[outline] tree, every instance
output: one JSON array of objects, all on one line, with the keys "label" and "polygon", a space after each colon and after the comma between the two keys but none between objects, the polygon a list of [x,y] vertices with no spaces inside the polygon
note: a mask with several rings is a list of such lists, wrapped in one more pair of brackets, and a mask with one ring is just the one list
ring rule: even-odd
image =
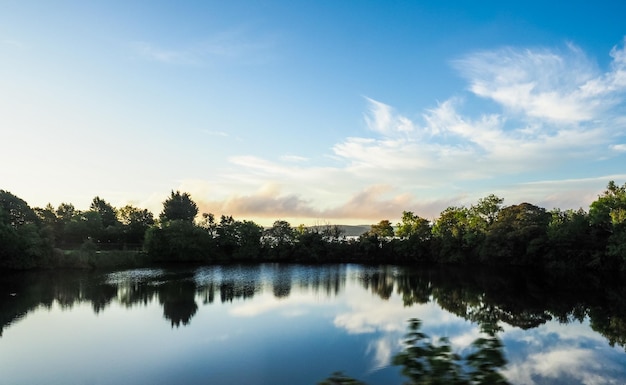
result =
[{"label": "tree", "polygon": [[185,262],[210,262],[214,261],[215,255],[215,240],[203,229],[190,222],[181,220],[173,220],[160,227],[153,226],[148,229],[145,236],[144,249],[153,260],[160,261]]},{"label": "tree", "polygon": [[124,241],[130,243],[139,244],[143,243],[146,232],[150,226],[154,225],[154,218],[152,213],[146,209],[140,209],[131,205],[127,205],[118,210],[118,217],[123,227],[122,230]]},{"label": "tree", "polygon": [[389,220],[382,220],[377,224],[371,225],[369,232],[370,235],[375,235],[379,237],[393,237],[394,233],[394,229]]},{"label": "tree", "polygon": [[225,257],[231,258],[236,249],[239,247],[239,236],[237,227],[237,223],[232,216],[228,216],[222,215],[219,224],[217,228],[217,241],[218,247]]},{"label": "tree", "polygon": [[506,207],[499,212],[495,222],[489,229],[481,254],[481,258],[484,262],[502,264],[518,264],[527,265],[540,264],[540,258],[543,258],[547,248],[547,230],[551,215],[544,209],[529,203],[520,204]]},{"label": "tree", "polygon": [[436,249],[438,256],[435,257],[441,262],[464,262],[468,257],[468,253],[470,250],[466,241],[469,227],[469,210],[464,207],[457,207],[453,206],[445,209],[436,221],[432,229],[433,235],[436,241]]},{"label": "tree", "polygon": [[188,193],[181,193],[178,191],[172,191],[170,197],[163,202],[163,211],[160,213],[159,218],[162,223],[178,220],[180,220],[192,223],[198,213],[198,207],[194,201],[193,201]]},{"label": "tree", "polygon": [[45,233],[42,228],[40,219],[25,201],[7,191],[0,190],[0,268],[23,269],[44,266],[48,263],[48,259],[52,254],[51,240],[46,239]]},{"label": "tree", "polygon": [[484,229],[493,224],[502,206],[504,199],[491,194],[489,196],[479,199],[476,205],[471,206],[469,215],[472,219],[483,222],[481,224],[475,223],[473,227],[481,227]]},{"label": "tree", "polygon": [[595,267],[599,264],[600,254],[596,247],[597,245],[596,236],[590,223],[589,215],[582,209],[576,210],[565,210],[555,209],[550,212],[551,217],[548,225],[547,232],[549,243],[549,250],[546,256],[546,265],[552,267],[580,268],[591,267]]},{"label": "tree", "polygon": [[429,240],[432,234],[431,229],[430,222],[426,219],[418,216],[409,211],[403,211],[401,222],[397,224],[396,232],[396,236],[405,239],[416,238],[421,241],[425,241]]},{"label": "tree", "polygon": [[404,261],[408,261],[425,262],[431,259],[431,247],[432,231],[430,222],[426,219],[418,216],[409,211],[403,211],[401,222],[396,225],[396,235],[402,239],[396,242],[396,248]]},{"label": "tree", "polygon": [[90,206],[90,210],[99,213],[102,223],[102,227],[106,228],[110,226],[114,226],[119,224],[117,217],[117,213],[114,207],[104,200],[96,196],[92,201]]},{"label": "tree", "polygon": [[614,226],[622,224],[626,221],[626,183],[622,186],[616,185],[614,181],[609,181],[607,188],[602,195],[599,196],[597,200],[591,203],[589,213],[592,224],[600,227],[609,233],[614,232]]},{"label": "tree", "polygon": [[66,230],[67,225],[72,221],[78,212],[72,204],[68,203],[61,203],[58,207],[56,211],[56,215],[57,219],[54,233],[59,246],[65,246],[73,242],[73,241]]},{"label": "tree", "polygon": [[606,252],[607,260],[603,262],[605,268],[612,268],[621,265],[622,269],[626,269],[626,183],[622,186],[618,186],[614,181],[610,181],[604,193],[598,197],[598,199],[591,204],[589,214],[591,223],[599,232],[599,247],[604,248]]},{"label": "tree", "polygon": [[117,210],[110,204],[97,196],[91,201],[90,210],[86,213],[96,213],[97,215],[89,215],[87,219],[93,221],[100,221],[99,225],[94,223],[90,227],[96,232],[88,234],[88,237],[102,243],[118,242],[122,236],[121,232],[121,224],[118,220],[117,215]]},{"label": "tree", "polygon": [[204,213],[203,212],[201,221],[199,222],[199,226],[207,231],[211,237],[213,237],[217,235],[217,223],[215,222],[215,218],[214,214],[210,213]]},{"label": "tree", "polygon": [[261,239],[263,232],[263,228],[252,221],[243,220],[243,222],[237,221],[235,224],[238,237],[238,247],[233,256],[238,259],[254,259],[258,258],[261,250]]},{"label": "tree", "polygon": [[264,231],[262,239],[262,243],[266,250],[275,258],[283,259],[287,257],[291,254],[293,246],[296,240],[296,231],[291,226],[289,222],[282,220],[278,220],[273,223],[272,227]]}]

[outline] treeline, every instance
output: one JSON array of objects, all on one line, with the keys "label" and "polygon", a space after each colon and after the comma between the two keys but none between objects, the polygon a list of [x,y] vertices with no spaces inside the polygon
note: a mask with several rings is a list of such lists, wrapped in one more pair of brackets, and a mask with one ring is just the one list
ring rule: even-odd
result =
[{"label": "treeline", "polygon": [[529,203],[503,206],[503,199],[491,194],[469,207],[448,207],[433,222],[407,211],[403,212],[401,222],[394,227],[389,220],[381,220],[358,238],[345,237],[340,227],[335,225],[293,227],[287,221],[277,220],[269,229],[252,222],[223,215],[218,219],[211,213],[199,214],[198,207],[188,193],[174,192],[163,202],[163,209],[157,219],[147,210],[128,205],[117,209],[99,197],[94,198],[88,211],[76,210],[72,204],[64,203],[55,209],[51,206],[31,209],[26,202],[6,191],[0,190],[0,268],[23,269],[42,267],[95,267],[115,265],[135,265],[156,262],[183,262],[216,263],[239,261],[417,263],[440,263],[529,266],[607,270],[626,270],[626,184],[619,186],[611,181],[604,192],[590,206],[589,210],[548,210]]}]

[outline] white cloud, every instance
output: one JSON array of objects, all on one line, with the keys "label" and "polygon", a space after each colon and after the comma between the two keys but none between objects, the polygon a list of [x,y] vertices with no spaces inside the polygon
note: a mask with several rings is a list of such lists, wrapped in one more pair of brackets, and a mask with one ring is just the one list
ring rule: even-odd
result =
[{"label": "white cloud", "polygon": [[626,152],[626,144],[615,144],[609,146],[611,150],[618,152]]},{"label": "white cloud", "polygon": [[277,298],[269,292],[255,295],[254,301],[247,301],[241,302],[231,308],[229,312],[232,316],[241,317],[254,317],[270,311],[275,312],[280,311],[283,316],[290,318],[305,315],[310,307],[320,305],[320,299],[308,293],[291,293],[287,298]]},{"label": "white cloud", "polygon": [[522,385],[531,385],[536,384],[535,380],[538,376],[546,378],[559,379],[568,379],[568,382],[574,382],[587,385],[618,384],[615,380],[606,377],[603,373],[603,368],[600,357],[597,357],[593,350],[576,348],[577,347],[566,347],[559,349],[554,349],[549,351],[537,353],[529,355],[526,361],[519,363],[510,364],[503,372],[506,377],[514,383]]},{"label": "white cloud", "polygon": [[601,74],[580,49],[571,44],[566,52],[560,53],[549,50],[504,48],[499,50],[474,53],[454,63],[470,83],[470,89],[475,95],[490,99],[512,111],[531,118],[537,118],[562,123],[577,123],[590,121],[616,103],[615,94],[626,90],[626,79],[625,72],[626,64],[624,48],[614,47],[610,54],[613,59],[610,72]]},{"label": "white cloud", "polygon": [[308,161],[308,159],[304,157],[295,155],[284,155],[279,158],[283,161],[295,163],[304,162]]},{"label": "white cloud", "polygon": [[[571,44],[564,51],[508,48],[471,54],[456,62],[456,66],[468,80],[471,93],[465,97],[455,96],[421,112],[412,120],[389,105],[368,97],[365,122],[369,130],[361,136],[348,137],[331,146],[324,165],[310,166],[316,161],[293,154],[285,155],[274,160],[250,155],[234,156],[229,159],[234,168],[213,185],[213,190],[251,192],[234,196],[226,193],[203,205],[212,211],[244,216],[361,220],[397,219],[403,210],[410,210],[427,217],[434,217],[447,206],[471,204],[489,193],[501,194],[508,202],[527,201],[549,208],[586,208],[608,181],[604,176],[611,172],[600,172],[584,181],[571,177],[577,168],[626,153],[623,137],[626,132],[626,120],[619,111],[624,108],[623,93],[626,89],[626,48],[613,47],[611,67],[604,73],[577,47]],[[494,100],[501,109],[494,112],[466,111],[467,98]],[[539,175],[545,173],[562,174],[564,179],[545,182]]]},{"label": "white cloud", "polygon": [[365,97],[369,104],[368,113],[365,117],[365,120],[370,130],[386,135],[392,135],[398,133],[411,133],[414,129],[413,122],[409,119],[401,115],[396,114],[393,108],[390,106],[381,102]]}]

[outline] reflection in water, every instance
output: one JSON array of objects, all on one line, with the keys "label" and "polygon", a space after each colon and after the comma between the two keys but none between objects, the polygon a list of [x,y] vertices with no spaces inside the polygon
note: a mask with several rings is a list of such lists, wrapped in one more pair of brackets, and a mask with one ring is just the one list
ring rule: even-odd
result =
[{"label": "reflection in water", "polygon": [[[244,323],[262,314],[268,319],[278,316],[299,317],[297,322],[270,326],[281,329],[272,343],[287,344],[289,327],[317,330],[323,311],[331,316],[332,327],[354,336],[370,336],[361,351],[350,351],[342,345],[332,345],[333,332],[326,330],[307,346],[315,356],[315,344],[330,343],[333,349],[346,349],[342,355],[368,355],[375,364],[370,368],[372,375],[387,368],[393,355],[400,349],[398,333],[403,333],[405,319],[416,316],[416,308],[425,314],[443,310],[477,327],[465,328],[465,335],[453,334],[424,315],[420,316],[431,335],[450,336],[449,351],[440,344],[432,344],[441,353],[439,359],[457,354],[468,359],[464,368],[493,359],[495,369],[502,370],[497,360],[496,325],[503,327],[509,362],[503,372],[512,383],[536,383],[530,373],[548,378],[559,376],[583,378],[590,372],[598,373],[596,366],[578,374],[567,368],[602,359],[584,343],[566,339],[572,325],[579,325],[594,341],[600,338],[587,325],[602,335],[604,345],[617,346],[622,352],[626,344],[626,287],[608,277],[559,275],[534,272],[439,267],[435,269],[414,269],[395,266],[370,267],[342,265],[305,266],[297,265],[263,264],[166,269],[138,269],[104,274],[95,272],[51,272],[21,273],[0,277],[0,348],[2,344],[2,332],[27,319],[40,308],[53,309],[57,307],[69,313],[85,303],[100,318],[117,308],[129,310],[160,306],[167,328],[185,329],[210,324],[202,321],[204,307],[216,311],[210,317],[212,327],[225,319],[221,312],[240,319],[249,329],[257,326]],[[227,324],[219,341],[226,341],[237,333],[247,333],[247,329],[234,329]],[[306,306],[319,306],[320,301],[336,308],[312,313]],[[602,368],[623,380],[624,371],[607,365]],[[483,341],[469,349],[471,341],[476,341],[482,327]],[[265,356],[253,354],[250,362],[265,362]],[[492,353],[473,355],[468,349],[478,351],[482,348]],[[546,343],[556,335],[560,336],[559,345]]]},{"label": "reflection in water", "polygon": [[406,348],[394,357],[393,363],[401,366],[403,374],[410,380],[410,384],[417,385],[447,384],[466,385],[479,384],[504,385],[509,384],[499,371],[506,365],[502,342],[495,333],[500,330],[495,324],[483,324],[482,331],[485,335],[478,338],[472,343],[473,351],[465,357],[455,354],[448,339],[444,336],[436,344],[425,334],[420,331],[421,321],[417,319],[411,319],[408,333],[404,342]]},{"label": "reflection in water", "polygon": [[195,299],[196,288],[194,282],[182,280],[183,281],[170,281],[160,286],[158,291],[159,301],[163,308],[163,313],[165,318],[171,321],[172,326],[179,327],[181,323],[184,325],[188,325],[192,317],[194,316],[198,309]]},{"label": "reflection in water", "polygon": [[[404,306],[434,302],[442,308],[469,321],[482,325],[501,322],[523,329],[535,328],[553,319],[563,323],[590,319],[592,328],[605,336],[611,345],[626,346],[626,289],[617,282],[594,276],[572,277],[567,275],[557,276],[537,272],[476,270],[445,268],[418,270],[390,266],[359,268],[352,278],[381,299],[388,300],[395,291],[402,299]],[[39,306],[49,308],[55,301],[61,308],[70,309],[77,303],[89,302],[96,314],[102,311],[114,300],[127,307],[146,305],[157,299],[164,309],[164,317],[176,326],[189,324],[197,310],[196,297],[204,305],[213,303],[218,292],[221,303],[253,299],[257,293],[270,289],[276,298],[288,298],[292,291],[292,285],[331,297],[339,295],[347,279],[345,265],[333,265],[321,267],[273,264],[244,266],[208,267],[196,269],[167,270],[159,269],[138,269],[102,275],[94,273],[66,272],[19,273],[2,278],[0,303],[2,307],[0,330]]]}]

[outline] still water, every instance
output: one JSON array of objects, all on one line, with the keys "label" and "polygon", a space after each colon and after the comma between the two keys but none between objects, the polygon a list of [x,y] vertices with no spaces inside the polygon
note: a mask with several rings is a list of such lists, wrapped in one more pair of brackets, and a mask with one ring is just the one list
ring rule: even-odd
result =
[{"label": "still water", "polygon": [[480,336],[480,324],[496,321],[502,330],[496,336],[502,341],[507,364],[502,372],[511,384],[626,384],[626,291],[622,284],[595,277],[569,277],[517,271],[502,272],[443,268],[432,270],[385,266],[334,265],[316,266],[263,264],[203,267],[138,269],[110,272],[37,272],[0,276],[0,383],[10,384],[316,384],[337,371],[371,384],[402,384],[401,368],[390,364],[392,357],[402,350],[408,319],[420,318],[423,332],[434,340],[447,336],[454,351],[462,356],[471,351],[471,343]]}]

